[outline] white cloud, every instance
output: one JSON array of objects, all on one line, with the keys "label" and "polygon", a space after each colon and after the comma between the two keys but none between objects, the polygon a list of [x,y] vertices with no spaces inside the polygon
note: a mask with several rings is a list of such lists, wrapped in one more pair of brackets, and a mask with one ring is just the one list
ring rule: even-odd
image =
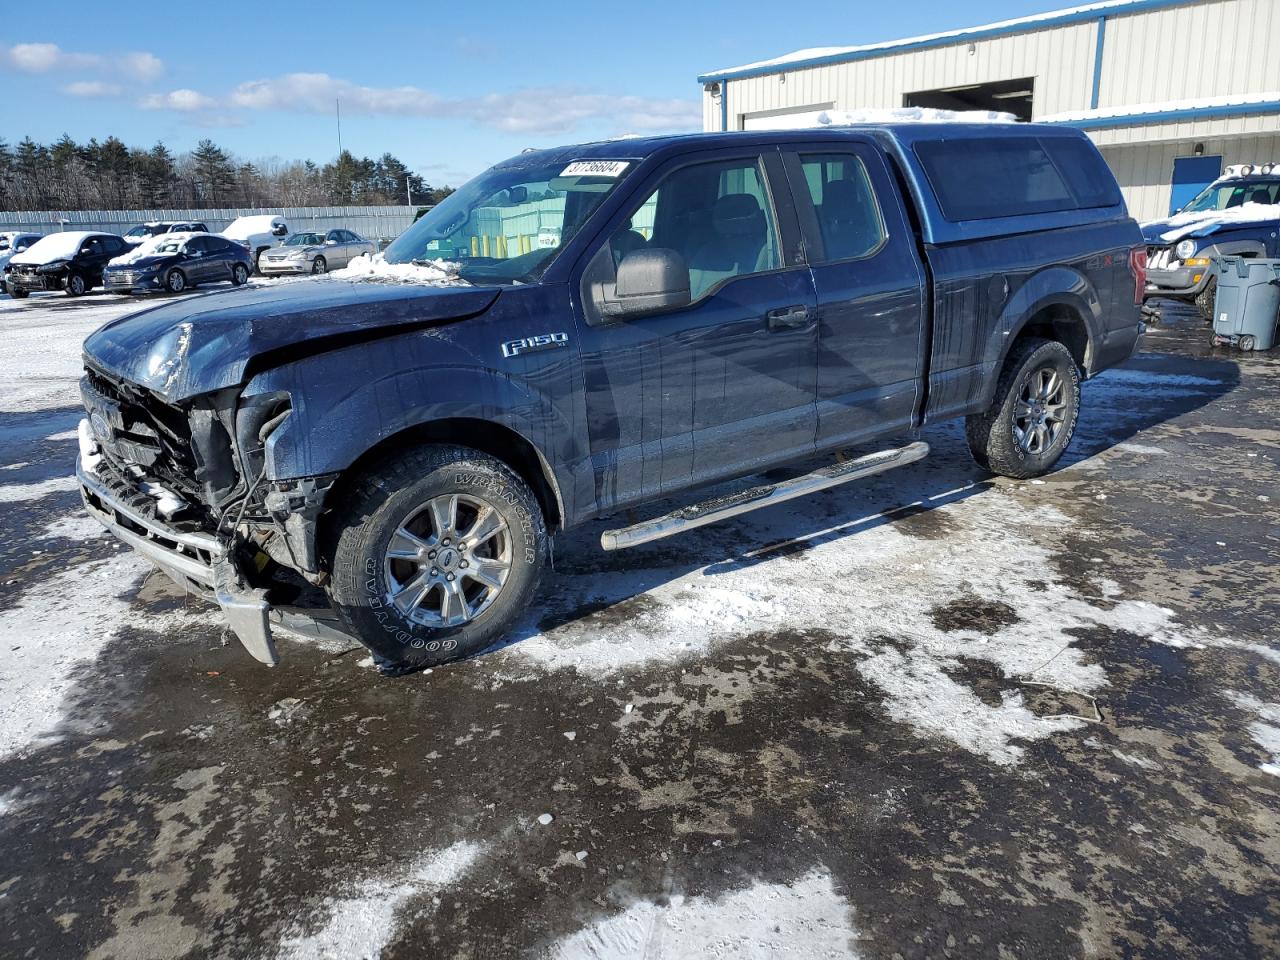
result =
[{"label": "white cloud", "polygon": [[68,84],[62,88],[63,92],[71,96],[84,97],[102,97],[117,96],[122,93],[122,87],[117,84],[95,80],[91,81],[78,81]]},{"label": "white cloud", "polygon": [[164,93],[152,94],[145,97],[138,104],[145,109],[157,110],[162,109],[190,112],[211,109],[217,105],[217,101],[213,98],[187,88],[183,88]]},{"label": "white cloud", "polygon": [[0,63],[18,71],[32,73],[103,71],[123,74],[138,79],[154,79],[164,72],[164,62],[149,52],[129,52],[121,54],[102,54],[65,51],[55,43],[36,42],[16,44],[6,48],[0,48]]},{"label": "white cloud", "polygon": [[548,133],[569,131],[583,123],[604,122],[630,130],[653,131],[691,130],[700,127],[700,109],[696,101],[593,93],[567,88],[531,88],[473,98],[447,98],[415,86],[371,87],[356,84],[324,73],[295,73],[243,83],[233,90],[227,99],[228,105],[244,109],[332,113],[338,100],[345,114],[385,115],[468,119],[485,126],[513,133]]}]

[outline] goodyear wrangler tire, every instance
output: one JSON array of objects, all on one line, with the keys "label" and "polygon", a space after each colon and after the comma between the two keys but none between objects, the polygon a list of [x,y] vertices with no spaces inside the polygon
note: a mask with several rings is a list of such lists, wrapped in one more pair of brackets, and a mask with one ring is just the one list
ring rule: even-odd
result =
[{"label": "goodyear wrangler tire", "polygon": [[1029,338],[1016,344],[1007,358],[999,379],[992,403],[985,413],[966,417],[966,437],[975,461],[994,473],[1016,479],[1036,478],[1052,469],[1071,442],[1077,424],[1080,402],[1080,373],[1069,350],[1060,342],[1037,338]]},{"label": "goodyear wrangler tire", "polygon": [[430,444],[374,468],[359,481],[337,523],[329,592],[333,605],[348,626],[377,656],[411,670],[472,656],[501,638],[519,618],[535,591],[546,552],[547,533],[538,501],[526,483],[501,461],[469,448]]},{"label": "goodyear wrangler tire", "polygon": [[1216,289],[1216,277],[1210,277],[1201,292],[1196,295],[1194,303],[1202,319],[1208,323],[1212,323],[1215,315]]}]

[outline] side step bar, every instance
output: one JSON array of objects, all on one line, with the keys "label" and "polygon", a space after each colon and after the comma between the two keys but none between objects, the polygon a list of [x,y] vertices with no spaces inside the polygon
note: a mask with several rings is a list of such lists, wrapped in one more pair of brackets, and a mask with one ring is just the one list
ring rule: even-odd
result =
[{"label": "side step bar", "polygon": [[626,527],[601,533],[601,544],[604,550],[618,550],[646,543],[758,509],[787,501],[922,460],[929,454],[928,443],[917,441],[900,448],[876,452],[851,461],[831,465],[782,483],[765,485],[685,507],[663,516]]}]

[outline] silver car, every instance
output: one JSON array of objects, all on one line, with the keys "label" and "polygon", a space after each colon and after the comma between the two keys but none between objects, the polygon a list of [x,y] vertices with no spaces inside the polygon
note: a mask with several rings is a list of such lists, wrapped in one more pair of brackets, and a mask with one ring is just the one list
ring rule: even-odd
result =
[{"label": "silver car", "polygon": [[283,245],[264,251],[258,261],[259,270],[263,275],[320,274],[347,266],[350,261],[363,254],[372,255],[376,250],[375,244],[348,230],[333,229],[324,234],[312,232],[294,233]]}]

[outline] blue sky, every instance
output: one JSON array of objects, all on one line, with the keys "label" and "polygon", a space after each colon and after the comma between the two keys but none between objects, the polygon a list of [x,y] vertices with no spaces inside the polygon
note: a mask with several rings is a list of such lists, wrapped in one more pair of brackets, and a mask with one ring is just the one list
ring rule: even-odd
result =
[{"label": "blue sky", "polygon": [[333,98],[341,97],[343,146],[360,156],[394,153],[434,185],[454,184],[521,149],[623,134],[697,129],[700,124],[698,74],[807,47],[865,43],[951,29],[1056,9],[1054,0],[989,0],[976,4],[921,0],[905,3],[813,0],[790,5],[750,1],[716,5],[658,0],[637,4],[334,2],[327,0],[252,0],[242,5],[60,1],[56,18],[40,2],[8,3],[0,29],[0,133],[11,145],[26,135],[48,142],[66,133],[79,140],[117,135],[131,145],[149,146],[159,140],[181,153],[208,136],[243,159],[332,159],[337,150]]}]

